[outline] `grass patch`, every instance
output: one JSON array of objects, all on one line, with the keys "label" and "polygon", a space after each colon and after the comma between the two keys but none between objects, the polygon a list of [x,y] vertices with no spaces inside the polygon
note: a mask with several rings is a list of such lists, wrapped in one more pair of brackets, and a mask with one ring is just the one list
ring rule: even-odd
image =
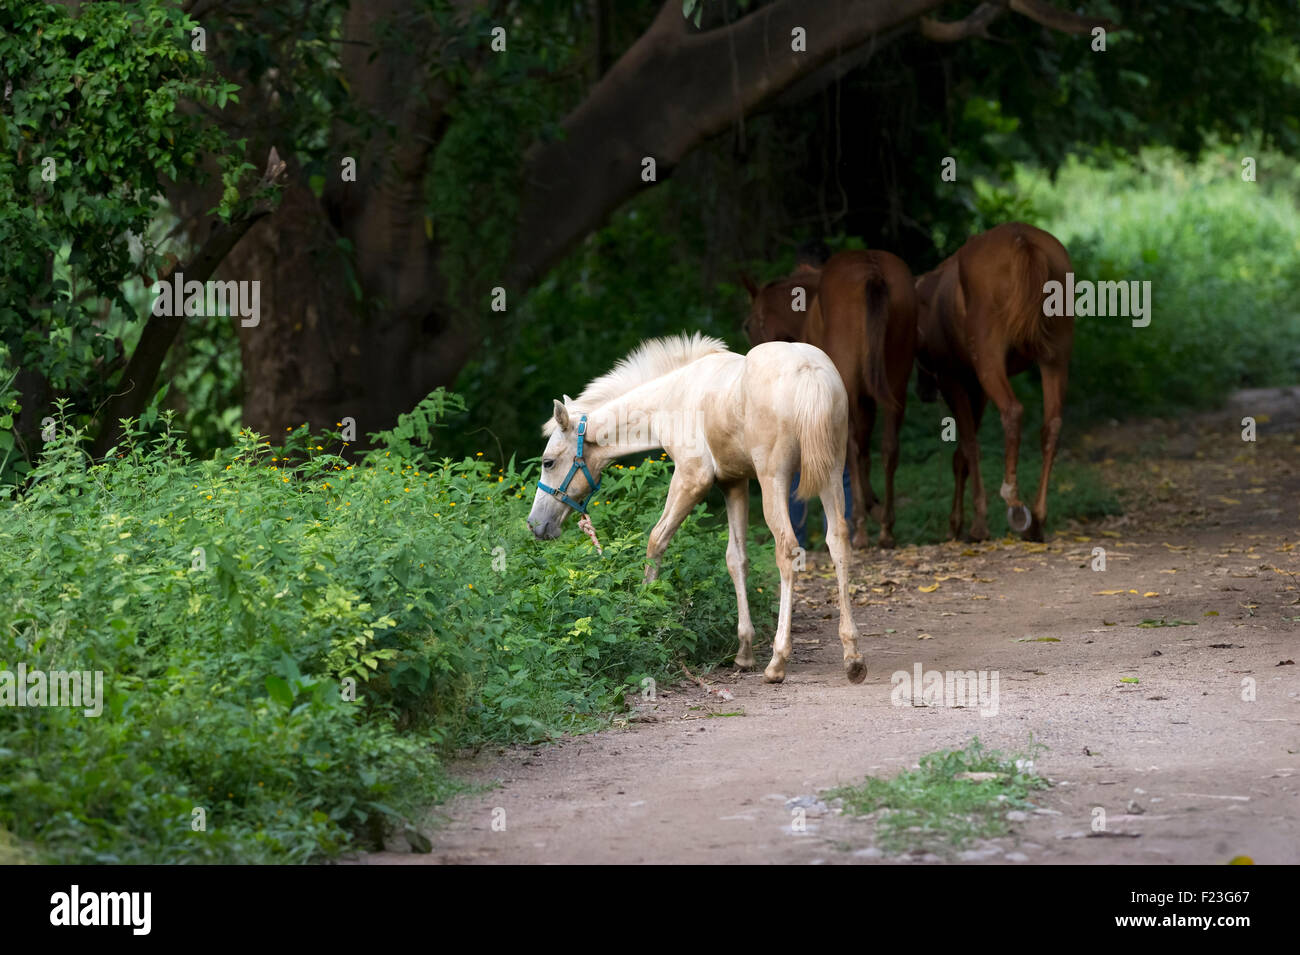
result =
[{"label": "grass patch", "polygon": [[[827,797],[842,799],[845,814],[876,816],[876,842],[883,851],[894,853],[916,850],[950,853],[978,839],[990,839],[1006,835],[1010,828],[1005,816],[1008,811],[1034,808],[1028,799],[1032,792],[1048,788],[1048,781],[1034,772],[1032,759],[1046,747],[1033,743],[1020,753],[1010,754],[986,749],[977,737],[962,750],[942,750],[920,758],[918,768],[902,772],[890,779],[868,777],[862,785],[831,790]],[[966,774],[986,774],[971,780]]]}]

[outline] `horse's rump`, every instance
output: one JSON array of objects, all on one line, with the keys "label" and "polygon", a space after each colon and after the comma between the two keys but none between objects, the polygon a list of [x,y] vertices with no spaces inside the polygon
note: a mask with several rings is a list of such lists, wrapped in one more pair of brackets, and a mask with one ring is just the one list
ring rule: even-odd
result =
[{"label": "horse's rump", "polygon": [[[825,353],[814,346],[802,343],[770,342],[756,347],[746,356],[746,404],[750,414],[756,409],[767,409],[793,426],[793,435],[799,451],[799,484],[795,495],[803,501],[820,494],[829,479],[842,469],[847,430],[847,395],[838,371]],[[747,422],[764,427],[781,424],[775,422]]]},{"label": "horse's rump", "polygon": [[1001,304],[1001,332],[1007,347],[1019,350],[1039,361],[1049,361],[1058,356],[1052,323],[1059,320],[1044,315],[1045,285],[1049,280],[1064,282],[1071,265],[1068,254],[1060,242],[1047,232],[1026,224],[1013,222],[999,226],[969,241],[954,257],[967,307]]},{"label": "horse's rump", "polygon": [[884,251],[856,250],[837,253],[823,268],[820,295],[808,323],[808,341],[830,354],[841,372],[852,401],[864,390],[879,406],[894,410],[899,400],[890,381],[890,360],[910,365],[915,334],[915,295],[911,273],[903,261]]}]

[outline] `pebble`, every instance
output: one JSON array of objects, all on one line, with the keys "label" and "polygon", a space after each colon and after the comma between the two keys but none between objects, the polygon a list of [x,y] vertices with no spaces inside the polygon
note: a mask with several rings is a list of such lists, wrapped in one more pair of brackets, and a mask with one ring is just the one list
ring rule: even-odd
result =
[{"label": "pebble", "polygon": [[824,815],[829,811],[825,802],[813,795],[803,795],[786,800],[785,806],[788,810],[803,809],[808,816]]},{"label": "pebble", "polygon": [[963,861],[982,861],[996,856],[1001,854],[1003,850],[995,846],[980,849],[968,850],[964,851],[959,854],[959,858]]}]

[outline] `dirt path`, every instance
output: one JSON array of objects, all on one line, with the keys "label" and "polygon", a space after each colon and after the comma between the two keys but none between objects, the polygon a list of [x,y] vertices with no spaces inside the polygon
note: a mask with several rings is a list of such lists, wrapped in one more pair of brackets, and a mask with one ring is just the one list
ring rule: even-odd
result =
[{"label": "dirt path", "polygon": [[[366,863],[771,862],[935,862],[934,856],[884,856],[873,846],[871,822],[828,813],[809,816],[806,832],[793,832],[787,799],[913,766],[924,753],[963,746],[976,734],[989,746],[1016,751],[1034,738],[1045,745],[1036,768],[1056,784],[1034,800],[1041,809],[1015,825],[1012,836],[979,845],[958,861],[1021,863],[1221,863],[1242,854],[1262,863],[1300,863],[1300,666],[1284,663],[1300,656],[1300,443],[1300,394],[1246,394],[1226,413],[1178,422],[1147,422],[1093,432],[1071,449],[1097,461],[1122,494],[1127,514],[1099,525],[1058,527],[1047,545],[1007,541],[927,546],[857,555],[853,576],[868,682],[852,687],[841,676],[828,565],[816,561],[802,577],[796,605],[794,657],[784,686],[765,686],[760,673],[716,672],[707,680],[735,697],[727,702],[687,682],[663,690],[630,721],[606,732],[547,746],[501,750],[456,767],[458,774],[498,788],[463,796],[444,808],[449,822],[435,834],[432,855],[388,851],[363,857]],[[982,716],[979,708],[891,704],[891,673],[922,669],[998,672],[997,715]],[[1256,415],[1260,438],[1253,444],[1240,440],[1242,414]],[[1106,812],[1108,837],[1090,836],[1095,809]],[[1106,549],[1106,570],[1093,570],[1095,547]],[[1143,620],[1187,625],[1142,627]]]}]

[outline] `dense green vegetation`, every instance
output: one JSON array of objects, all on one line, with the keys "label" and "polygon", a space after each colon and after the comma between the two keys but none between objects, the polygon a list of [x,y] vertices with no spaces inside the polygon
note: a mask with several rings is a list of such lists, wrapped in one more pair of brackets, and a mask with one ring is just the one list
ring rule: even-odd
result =
[{"label": "dense green vegetation", "polygon": [[1134,162],[1101,168],[1070,161],[1054,181],[1022,169],[1014,188],[1035,211],[1038,223],[1058,235],[1070,250],[1078,274],[1099,280],[1150,281],[1155,310],[1149,327],[1133,328],[1125,319],[1079,319],[1071,375],[1072,421],[1085,422],[1103,417],[1169,416],[1189,408],[1215,408],[1233,388],[1291,385],[1300,377],[1300,164],[1272,154],[1260,155],[1256,182],[1243,181],[1241,159],[1255,152],[1221,150],[1192,165],[1159,150],[1146,151]]},{"label": "dense green vegetation", "polygon": [[[13,596],[0,607],[0,669],[104,671],[103,714],[93,718],[69,707],[7,708],[0,723],[0,828],[54,861],[302,861],[342,851],[381,828],[406,826],[448,786],[439,756],[489,741],[536,740],[600,725],[650,678],[668,678],[679,660],[713,663],[734,650],[734,595],[724,566],[725,531],[703,524],[703,510],[687,519],[654,585],[642,585],[645,532],[659,514],[669,468],[651,459],[610,472],[594,511],[605,551],[601,558],[580,533],[541,545],[525,529],[533,469],[492,465],[478,453],[458,462],[419,451],[448,399],[435,394],[356,465],[339,456],[338,435],[284,434],[282,445],[243,431],[234,447],[208,460],[193,459],[166,423],[155,437],[136,429],[106,464],[90,466],[74,432],[61,423],[21,500],[8,488],[0,532],[0,592]],[[752,593],[759,620],[772,616],[771,559],[756,551]],[[206,830],[190,829],[195,808],[206,810]],[[355,703],[345,697],[347,679],[356,681]]]}]

